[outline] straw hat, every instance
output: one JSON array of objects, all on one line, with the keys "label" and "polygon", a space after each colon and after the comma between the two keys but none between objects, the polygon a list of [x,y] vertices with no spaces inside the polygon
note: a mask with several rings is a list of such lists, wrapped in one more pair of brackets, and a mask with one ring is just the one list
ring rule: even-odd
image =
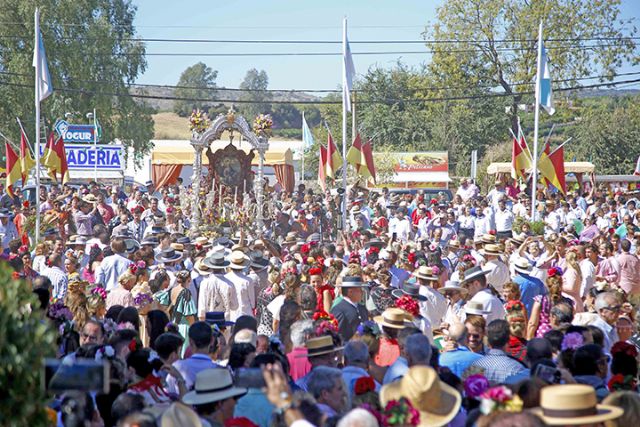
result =
[{"label": "straw hat", "polygon": [[501,252],[500,247],[498,244],[494,244],[488,243],[490,244],[485,244],[484,248],[479,251],[481,255],[498,256],[502,255],[502,250]]},{"label": "straw hat", "polygon": [[514,270],[517,272],[525,274],[530,274],[532,270],[532,267],[528,260],[524,258],[520,257],[514,262]]},{"label": "straw hat", "polygon": [[339,350],[343,349],[343,347],[336,347],[331,336],[326,335],[308,339],[305,343],[305,346],[307,350],[307,354],[302,354],[294,356],[296,357],[312,357],[327,354],[333,353]]},{"label": "straw hat", "polygon": [[181,243],[171,243],[171,248],[173,248],[175,250],[180,252],[184,251],[184,245]]},{"label": "straw hat", "polygon": [[439,292],[444,295],[448,291],[456,291],[460,292],[464,294],[468,293],[468,290],[465,288],[460,286],[460,282],[456,281],[452,281],[450,280],[445,282],[444,286],[438,289],[438,293]]},{"label": "straw hat", "polygon": [[420,266],[413,274],[416,278],[433,281],[438,281],[439,279],[434,273],[432,268],[430,267],[424,266]]},{"label": "straw hat", "polygon": [[160,419],[160,427],[175,427],[188,425],[194,427],[201,427],[203,426],[202,422],[196,412],[185,404],[178,402],[174,402],[162,415]]},{"label": "straw hat", "polygon": [[374,317],[374,321],[379,324],[393,329],[404,329],[407,325],[407,314],[404,310],[393,307],[385,309],[382,315]]},{"label": "straw hat", "polygon": [[202,276],[209,276],[212,272],[212,270],[208,265],[204,264],[203,260],[205,259],[201,258],[196,261],[194,265],[194,269]]},{"label": "straw hat", "polygon": [[457,239],[452,239],[448,241],[448,247],[454,249],[459,249],[460,247],[460,241]]},{"label": "straw hat", "polygon": [[380,402],[384,408],[390,400],[398,400],[402,397],[406,397],[420,414],[420,427],[438,427],[447,425],[457,415],[461,405],[461,395],[452,387],[441,381],[433,368],[424,366],[412,366],[400,380],[383,386],[380,392]]},{"label": "straw hat", "polygon": [[229,255],[228,260],[230,263],[229,268],[236,270],[244,270],[250,263],[250,259],[241,251],[234,251]]},{"label": "straw hat", "polygon": [[97,203],[98,201],[97,197],[95,195],[91,194],[87,194],[82,198],[82,202],[83,201],[90,204]]},{"label": "straw hat", "polygon": [[494,243],[498,240],[496,240],[496,236],[491,234],[483,234],[480,239],[481,242],[486,244],[487,243]]},{"label": "straw hat", "polygon": [[474,266],[464,271],[464,279],[460,282],[464,284],[468,283],[481,276],[486,276],[486,272],[483,270],[481,266]]},{"label": "straw hat", "polygon": [[[233,386],[233,381],[230,372],[226,369],[214,368],[203,370],[197,374],[195,384],[195,389],[183,396],[182,401],[187,404],[192,405],[198,405],[216,402],[247,394],[247,389]],[[186,426],[191,424],[182,424]]]},{"label": "straw hat", "polygon": [[540,408],[531,410],[537,415],[548,425],[584,425],[600,423],[618,418],[624,413],[623,409],[615,406],[598,404],[595,389],[590,386],[582,384],[564,384],[544,387],[541,392],[540,399]]},{"label": "straw hat", "polygon": [[199,237],[197,237],[194,242],[197,246],[198,245],[202,246],[202,248],[207,249],[211,247],[212,245],[208,238],[201,236]]},{"label": "straw hat", "polygon": [[479,315],[487,315],[491,313],[490,311],[484,309],[484,305],[480,302],[474,301],[468,301],[464,307],[465,312],[466,314]]}]

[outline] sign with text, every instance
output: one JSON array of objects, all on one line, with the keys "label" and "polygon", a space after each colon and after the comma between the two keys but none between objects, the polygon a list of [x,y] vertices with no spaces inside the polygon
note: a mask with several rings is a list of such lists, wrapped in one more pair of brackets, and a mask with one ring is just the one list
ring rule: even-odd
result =
[{"label": "sign with text", "polygon": [[[96,150],[93,145],[65,144],[65,148],[68,166],[70,170],[94,170],[97,163],[97,169],[102,170],[123,171],[125,166],[122,145],[98,145]],[[43,156],[44,152],[44,144],[40,144],[40,155]]]},{"label": "sign with text", "polygon": [[[62,136],[65,143],[94,143],[94,136],[95,126],[92,124],[71,124],[64,120],[59,120],[55,123],[54,127],[58,134]],[[101,130],[99,126],[98,127],[97,142],[100,142]]]}]

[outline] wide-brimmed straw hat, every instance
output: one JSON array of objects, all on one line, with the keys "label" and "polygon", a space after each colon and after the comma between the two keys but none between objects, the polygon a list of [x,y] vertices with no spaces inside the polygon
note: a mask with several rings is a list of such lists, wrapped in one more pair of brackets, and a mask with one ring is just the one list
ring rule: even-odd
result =
[{"label": "wide-brimmed straw hat", "polygon": [[541,391],[540,400],[540,408],[531,409],[536,414],[548,425],[587,425],[600,423],[618,418],[624,413],[623,409],[615,406],[598,404],[596,393],[592,386],[581,384],[563,384],[544,387]]},{"label": "wide-brimmed straw hat", "polygon": [[460,394],[453,388],[440,380],[437,373],[433,368],[424,366],[412,366],[400,380],[383,386],[380,392],[380,402],[384,408],[391,400],[398,400],[402,397],[407,398],[415,409],[420,413],[419,427],[438,427],[446,425],[457,415],[460,408],[462,399]]},{"label": "wide-brimmed straw hat", "polygon": [[495,235],[491,234],[483,234],[480,238],[480,242],[485,244],[490,243],[495,243],[497,240]]},{"label": "wide-brimmed straw hat", "polygon": [[464,271],[463,276],[464,274],[464,278],[460,281],[463,285],[472,281],[477,278],[482,276],[486,276],[486,272],[483,270],[481,266],[474,266]]},{"label": "wide-brimmed straw hat", "polygon": [[479,315],[487,315],[491,313],[489,310],[485,310],[484,306],[481,302],[473,301],[469,301],[464,305],[464,310],[466,314]]},{"label": "wide-brimmed straw hat", "polygon": [[307,350],[307,354],[299,354],[294,357],[311,357],[323,355],[333,353],[339,350],[343,349],[343,347],[336,347],[331,336],[325,335],[324,336],[316,337],[308,339],[305,343],[305,346]]},{"label": "wide-brimmed straw hat", "polygon": [[183,253],[179,252],[172,248],[167,249],[163,250],[155,256],[155,260],[161,263],[171,262],[175,262],[181,260]]},{"label": "wide-brimmed straw hat", "polygon": [[236,250],[229,255],[228,260],[230,263],[229,268],[236,270],[244,270],[250,263],[250,259],[241,251]]},{"label": "wide-brimmed straw hat", "polygon": [[83,197],[82,196],[82,201],[83,201],[91,204],[99,202],[96,196],[92,194],[88,194]]},{"label": "wide-brimmed straw hat", "polygon": [[517,272],[525,274],[530,274],[532,270],[532,267],[530,263],[527,259],[520,257],[514,262],[514,270]]},{"label": "wide-brimmed straw hat", "polygon": [[201,258],[196,261],[194,265],[194,269],[202,276],[208,276],[212,273],[212,269],[204,263],[204,259]]},{"label": "wide-brimmed straw hat", "polygon": [[439,279],[434,273],[433,269],[432,267],[424,266],[420,266],[417,270],[413,272],[413,276],[417,278],[427,280],[434,281],[438,281]]},{"label": "wide-brimmed straw hat", "polygon": [[427,297],[419,293],[420,286],[409,282],[402,283],[401,289],[394,289],[392,292],[393,297],[398,298],[403,297],[401,296],[407,295],[420,301],[426,301]]},{"label": "wide-brimmed straw hat", "polygon": [[497,244],[485,244],[483,248],[479,250],[479,253],[483,255],[495,256],[499,256],[503,254],[502,253],[500,246]]},{"label": "wide-brimmed straw hat", "polygon": [[445,282],[444,286],[438,289],[438,291],[442,294],[446,294],[447,291],[456,291],[460,292],[464,294],[468,293],[468,290],[465,288],[460,286],[460,282],[456,281],[452,281],[450,280]]},{"label": "wide-brimmed straw hat", "polygon": [[[202,427],[203,425],[201,420],[196,412],[188,406],[180,402],[174,402],[161,414],[159,426],[162,427],[175,427],[187,425],[193,427]],[[154,415],[156,411],[151,411],[152,415]]]},{"label": "wide-brimmed straw hat", "polygon": [[228,369],[215,368],[204,370],[198,373],[196,377],[195,386],[194,390],[184,395],[182,399],[183,402],[190,405],[200,405],[208,403],[212,403],[247,394],[247,388],[233,386],[233,379]]},{"label": "wide-brimmed straw hat", "polygon": [[393,307],[388,308],[379,316],[374,317],[374,321],[379,324],[383,326],[394,329],[403,329],[409,324],[407,321],[407,312],[399,308]]}]

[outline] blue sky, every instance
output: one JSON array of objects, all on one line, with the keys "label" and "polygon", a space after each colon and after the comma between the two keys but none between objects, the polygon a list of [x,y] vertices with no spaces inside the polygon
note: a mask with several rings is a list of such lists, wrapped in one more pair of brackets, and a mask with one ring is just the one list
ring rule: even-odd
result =
[{"label": "blue sky", "polygon": [[[341,22],[344,15],[349,19],[349,40],[418,40],[427,23],[434,21],[437,6],[443,0],[325,0],[321,1],[299,0],[237,0],[204,2],[167,0],[137,0],[138,12],[135,22],[140,36],[144,38],[267,40],[342,40]],[[138,79],[138,83],[163,84],[176,84],[182,71],[200,60],[218,72],[217,86],[238,87],[248,68],[265,69],[270,79],[269,87],[275,89],[336,89],[341,82],[341,64],[339,56],[214,57],[196,56],[180,57],[148,56],[148,70]],[[147,52],[213,53],[252,52],[340,52],[340,45],[296,45],[151,43],[147,43]],[[366,55],[353,57],[357,72],[362,73],[372,66],[393,66],[399,58],[408,65],[416,65],[426,60],[426,55]],[[351,45],[352,51],[413,51],[422,49],[421,45]],[[640,16],[640,0],[623,0],[622,11],[625,18]]]}]

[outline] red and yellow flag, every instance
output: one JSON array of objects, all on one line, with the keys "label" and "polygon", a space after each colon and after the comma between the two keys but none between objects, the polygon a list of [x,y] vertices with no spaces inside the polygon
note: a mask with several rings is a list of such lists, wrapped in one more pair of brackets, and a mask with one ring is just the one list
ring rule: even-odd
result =
[{"label": "red and yellow flag", "polygon": [[362,147],[362,155],[364,162],[360,169],[361,175],[366,178],[372,178],[375,183],[376,179],[376,173],[373,155],[372,146],[372,141],[368,140]]},{"label": "red and yellow flag", "polygon": [[327,190],[326,189],[326,174],[327,152],[327,148],[320,144],[319,143],[320,154],[318,172],[318,181],[323,191]]},{"label": "red and yellow flag", "polygon": [[22,184],[24,186],[28,177],[29,173],[35,166],[35,162],[33,158],[29,149],[27,139],[25,133],[21,128],[20,145],[20,160]]},{"label": "red and yellow flag", "polygon": [[526,171],[532,167],[531,158],[529,154],[524,136],[520,134],[520,139],[513,138],[512,153],[512,167],[511,176],[515,179],[519,177],[526,181]]},{"label": "red and yellow flag", "polygon": [[335,144],[333,141],[331,133],[328,133],[327,152],[326,177],[335,180],[336,176],[336,172],[343,164],[343,160],[339,153]]},{"label": "red and yellow flag", "polygon": [[564,168],[564,161],[563,148],[560,148],[551,153],[549,144],[547,143],[545,147],[538,163],[538,167],[544,180],[547,185],[551,185],[566,195],[566,186]]},{"label": "red and yellow flag", "polygon": [[8,194],[13,197],[15,194],[13,186],[21,179],[21,168],[19,159],[16,153],[11,146],[7,143],[5,143],[6,151],[6,184],[5,186]]},{"label": "red and yellow flag", "polygon": [[43,155],[43,160],[42,164],[48,168],[49,175],[55,180],[57,181],[57,175],[59,174],[63,184],[69,181],[69,175],[65,150],[63,140],[61,136],[56,140],[53,132],[51,132],[47,140]]},{"label": "red and yellow flag", "polygon": [[349,149],[346,156],[347,162],[354,166],[358,171],[363,164],[362,162],[363,158],[362,151],[362,144],[361,139],[359,133],[357,133],[352,145]]}]

